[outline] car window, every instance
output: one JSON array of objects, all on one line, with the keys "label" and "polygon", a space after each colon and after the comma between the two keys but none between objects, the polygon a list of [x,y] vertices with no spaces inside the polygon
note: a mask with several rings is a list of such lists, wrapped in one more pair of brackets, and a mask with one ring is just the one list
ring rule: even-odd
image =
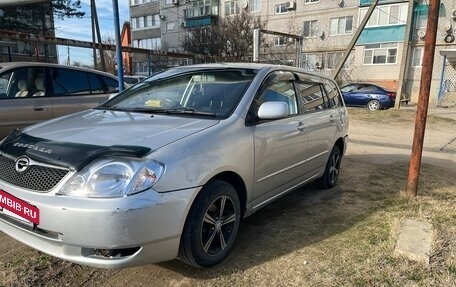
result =
[{"label": "car window", "polygon": [[290,116],[298,114],[298,108],[295,90],[294,87],[293,82],[289,80],[284,80],[280,79],[280,72],[276,72],[268,76],[268,77],[263,84],[261,91],[254,101],[255,109],[256,110],[265,102],[274,101],[285,102],[288,106]]},{"label": "car window", "polygon": [[117,109],[158,112],[163,111],[168,113],[181,111],[192,112],[195,114],[202,113],[209,113],[218,116],[224,117],[231,113],[234,109],[255,75],[249,71],[239,70],[217,71],[209,70],[211,71],[201,71],[183,74],[176,77],[154,81],[141,82],[106,103],[103,107],[109,107]]},{"label": "car window", "polygon": [[20,68],[9,71],[5,73],[0,76],[0,98],[19,98],[39,96],[44,96],[45,92],[44,69],[39,67],[28,67],[24,68]]},{"label": "car window", "polygon": [[53,89],[54,91],[53,95],[57,96],[70,95],[85,95],[91,93],[91,89],[86,72],[66,69],[58,68],[51,68],[50,73],[53,85]]},{"label": "car window", "polygon": [[340,107],[343,105],[342,102],[340,94],[335,83],[328,80],[324,85],[324,88],[326,92],[328,102],[327,107],[330,108]]},{"label": "car window", "polygon": [[343,92],[351,92],[356,90],[357,88],[357,86],[355,85],[347,85],[341,88],[342,93]]},{"label": "car window", "polygon": [[103,94],[104,92],[104,90],[101,81],[100,83],[100,78],[97,74],[89,73],[88,76],[89,83],[92,95],[93,94]]},{"label": "car window", "polygon": [[102,79],[107,93],[118,93],[119,91],[119,85],[118,81],[112,78],[105,76],[101,76]]},{"label": "car window", "polygon": [[303,111],[308,112],[316,111],[321,110],[327,107],[327,103],[325,101],[324,96],[324,92],[323,87],[321,83],[313,82],[298,82],[299,91],[299,95],[301,107]]}]

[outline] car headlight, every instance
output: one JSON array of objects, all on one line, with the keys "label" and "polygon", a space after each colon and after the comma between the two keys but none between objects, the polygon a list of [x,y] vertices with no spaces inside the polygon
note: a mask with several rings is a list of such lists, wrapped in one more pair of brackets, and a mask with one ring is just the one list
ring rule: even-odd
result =
[{"label": "car headlight", "polygon": [[126,196],[140,192],[150,188],[160,179],[165,169],[164,164],[152,160],[146,161],[142,160],[119,158],[113,158],[96,161],[75,174],[68,180],[58,193],[60,195],[97,198],[109,198]]}]

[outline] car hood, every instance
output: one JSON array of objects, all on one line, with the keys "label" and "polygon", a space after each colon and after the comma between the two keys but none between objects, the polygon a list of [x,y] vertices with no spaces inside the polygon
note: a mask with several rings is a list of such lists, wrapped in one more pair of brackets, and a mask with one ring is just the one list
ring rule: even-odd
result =
[{"label": "car hood", "polygon": [[113,111],[90,110],[38,124],[25,129],[24,133],[34,137],[47,139],[53,141],[87,144],[102,146],[127,145],[147,147],[154,150],[215,125],[220,121],[213,119],[204,119],[181,116],[161,115]]}]

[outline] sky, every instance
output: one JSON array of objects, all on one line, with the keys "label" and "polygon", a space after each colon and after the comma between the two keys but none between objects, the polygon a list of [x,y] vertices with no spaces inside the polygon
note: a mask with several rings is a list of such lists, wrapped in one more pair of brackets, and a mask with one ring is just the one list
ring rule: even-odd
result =
[{"label": "sky", "polygon": [[[90,0],[81,0],[82,6],[82,11],[86,11],[86,15],[81,19],[73,18],[67,18],[63,20],[55,19],[56,37],[86,41],[92,41],[91,17],[90,8]],[[108,36],[115,37],[114,30],[114,18],[112,0],[96,0],[97,11],[102,39]],[[93,65],[92,49],[70,47],[70,59],[71,63],[76,61],[85,64]],[[120,22],[120,28],[124,22],[129,20],[129,0],[118,0]],[[68,48],[65,46],[59,46],[59,63],[66,63],[68,55]]]}]

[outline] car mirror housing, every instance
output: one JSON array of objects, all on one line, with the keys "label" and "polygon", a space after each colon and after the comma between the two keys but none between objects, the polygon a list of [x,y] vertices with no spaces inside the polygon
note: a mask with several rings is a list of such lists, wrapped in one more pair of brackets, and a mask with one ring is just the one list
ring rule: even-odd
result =
[{"label": "car mirror housing", "polygon": [[258,117],[261,119],[277,119],[284,118],[288,116],[289,112],[288,104],[284,102],[272,101],[268,102],[266,102],[261,105],[258,111]]}]

